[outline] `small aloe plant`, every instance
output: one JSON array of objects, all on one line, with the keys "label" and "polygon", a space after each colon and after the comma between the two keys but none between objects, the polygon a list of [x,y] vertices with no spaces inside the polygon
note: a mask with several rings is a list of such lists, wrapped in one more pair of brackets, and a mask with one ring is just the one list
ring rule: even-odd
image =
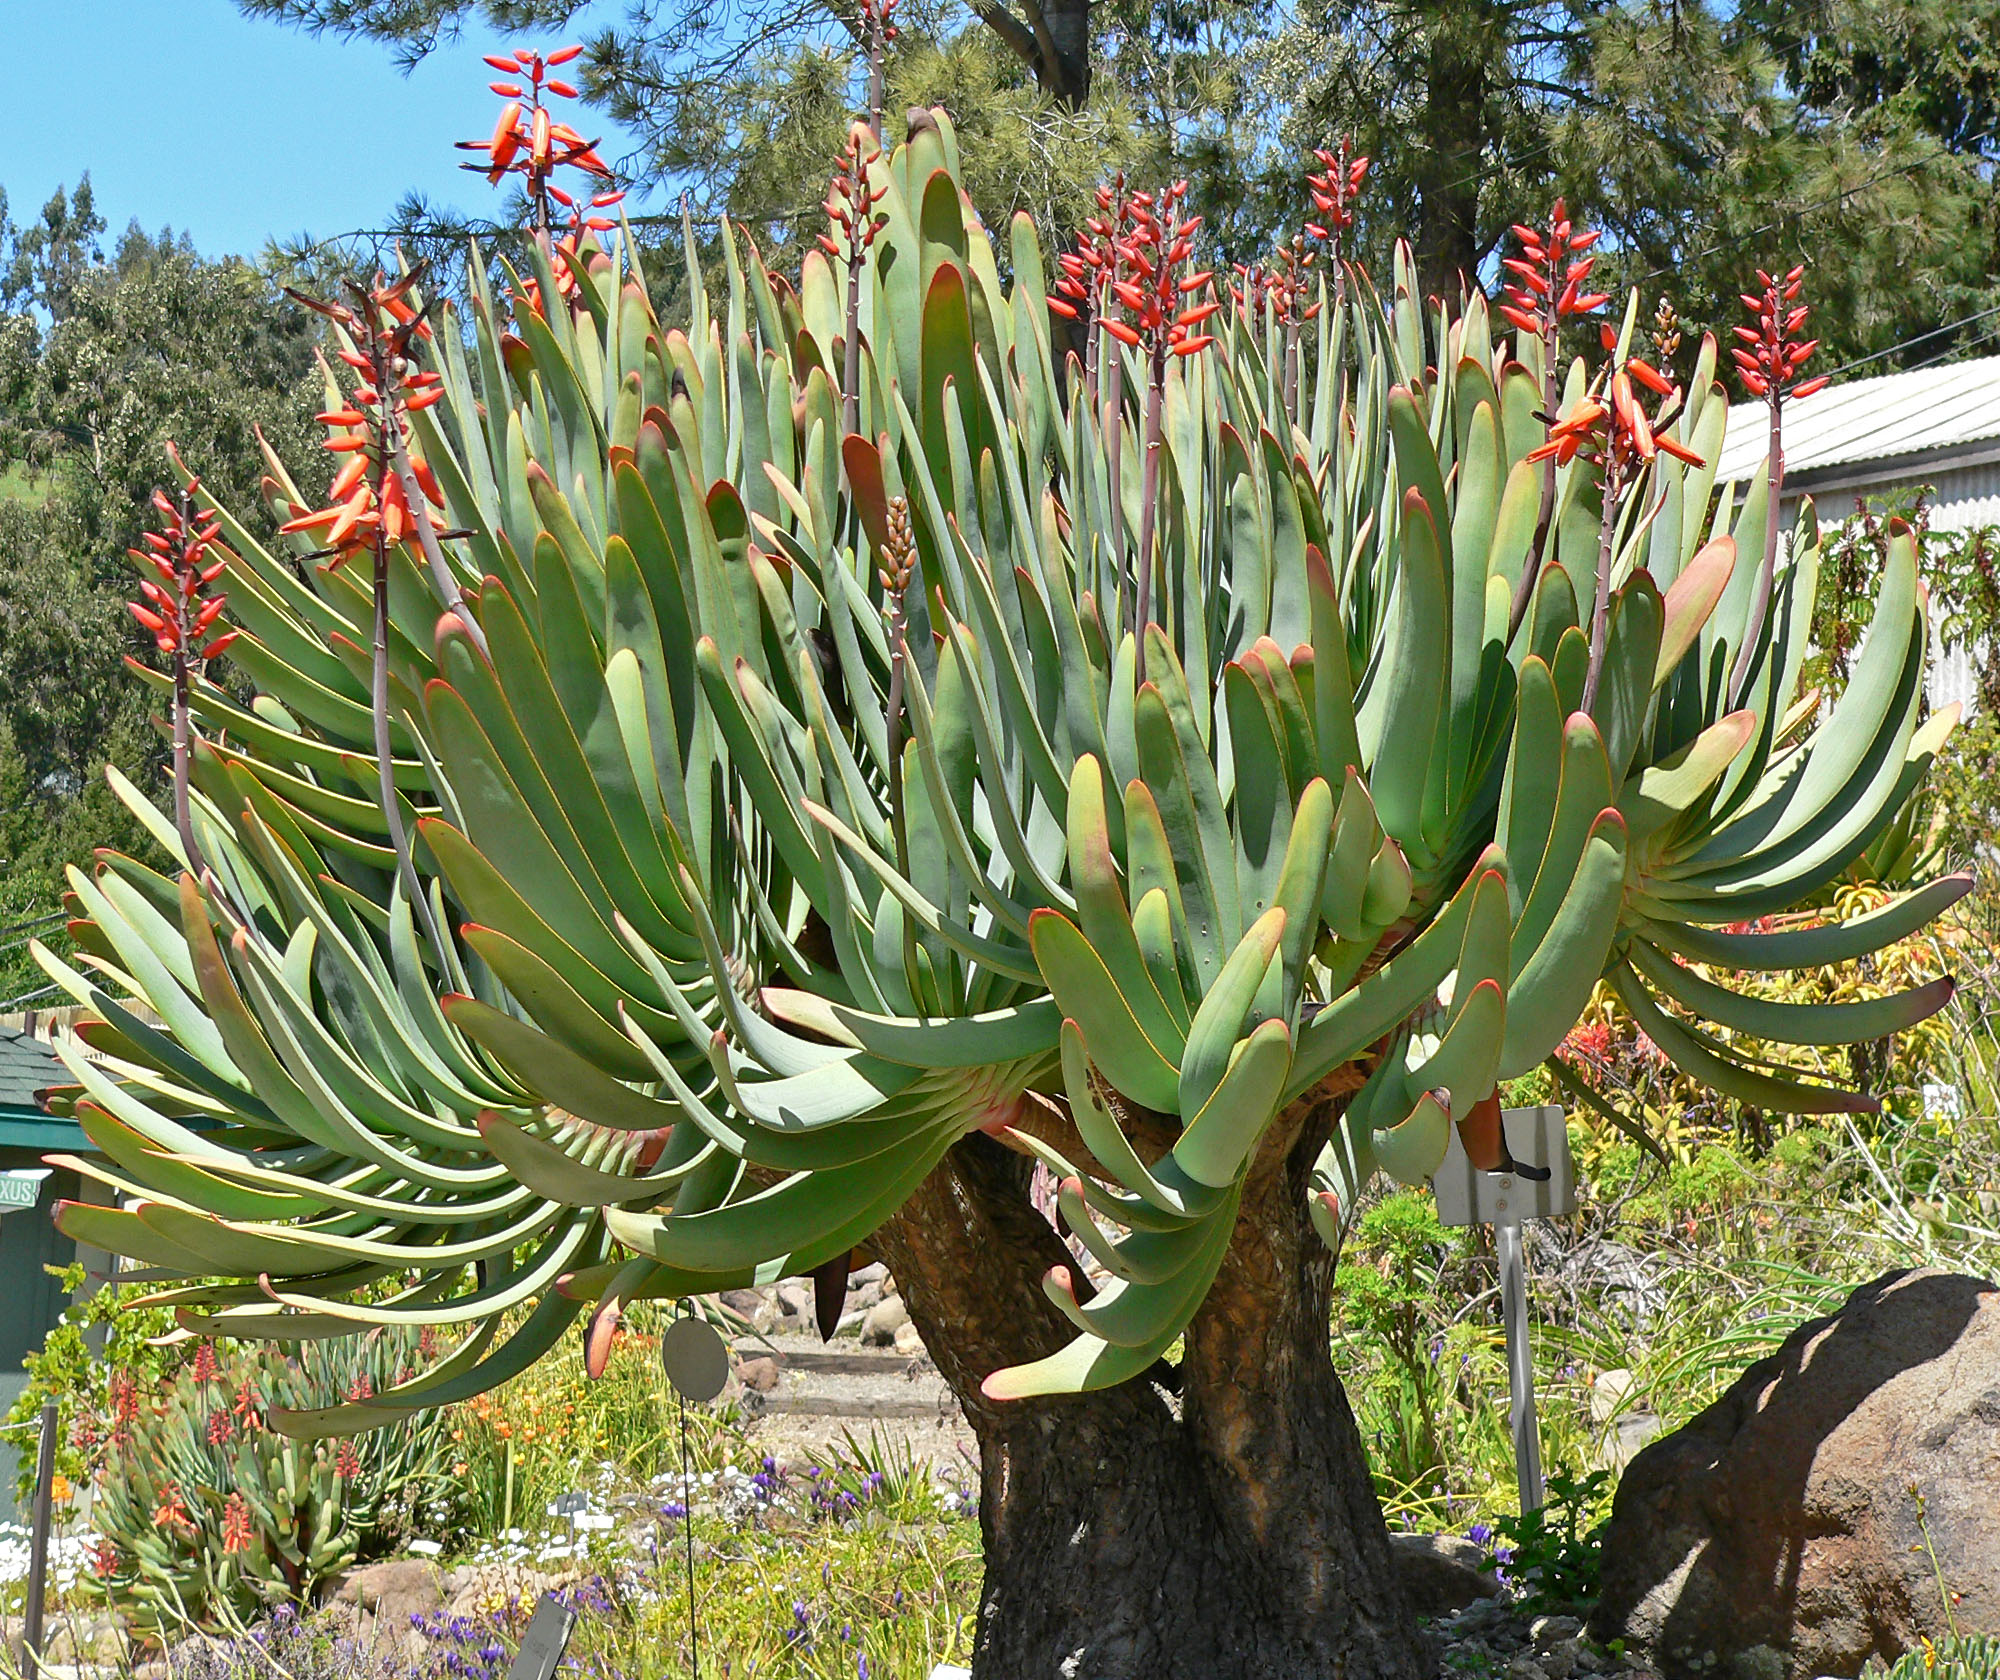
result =
[{"label": "small aloe plant", "polygon": [[109,1602],[136,1631],[172,1638],[195,1626],[218,1630],[236,1627],[276,1603],[309,1601],[314,1588],[361,1557],[379,1554],[400,1539],[427,1508],[450,1505],[452,1486],[447,1417],[439,1412],[357,1438],[302,1442],[270,1428],[272,1411],[354,1401],[409,1379],[418,1363],[418,1335],[393,1332],[355,1339],[303,1343],[297,1360],[273,1350],[219,1350],[206,1341],[157,1394],[141,1395],[127,1381],[103,1425],[112,1441],[90,1511],[97,1538],[80,1584],[86,1595]]}]

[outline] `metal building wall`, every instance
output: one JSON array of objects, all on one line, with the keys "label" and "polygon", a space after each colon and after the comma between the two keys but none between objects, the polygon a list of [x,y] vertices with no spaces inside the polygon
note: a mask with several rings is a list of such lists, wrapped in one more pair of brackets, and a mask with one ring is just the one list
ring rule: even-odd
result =
[{"label": "metal building wall", "polygon": [[[1918,475],[1901,482],[1889,477],[1857,488],[1826,488],[1784,496],[1784,524],[1789,530],[1801,494],[1811,493],[1823,530],[1839,524],[1853,512],[1857,495],[1876,502],[1902,491],[1929,487],[1930,530],[1943,535],[2000,525],[2000,459]],[[1963,646],[1945,647],[1934,628],[1931,664],[1927,680],[1927,695],[1933,710],[1954,702],[1963,703],[1969,716],[1977,700],[1973,650]]]}]

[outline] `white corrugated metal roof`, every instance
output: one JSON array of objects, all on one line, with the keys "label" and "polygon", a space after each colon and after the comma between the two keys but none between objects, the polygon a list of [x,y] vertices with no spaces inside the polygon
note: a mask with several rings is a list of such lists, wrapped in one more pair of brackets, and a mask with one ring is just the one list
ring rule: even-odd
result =
[{"label": "white corrugated metal roof", "polygon": [[[1784,438],[1787,474],[1796,474],[1831,466],[1869,462],[1936,449],[2000,439],[2000,357],[1986,357],[1912,371],[1838,383],[1785,409]],[[1767,441],[1767,410],[1762,403],[1732,405],[1717,478],[1740,481],[1756,471],[1764,459]]]}]

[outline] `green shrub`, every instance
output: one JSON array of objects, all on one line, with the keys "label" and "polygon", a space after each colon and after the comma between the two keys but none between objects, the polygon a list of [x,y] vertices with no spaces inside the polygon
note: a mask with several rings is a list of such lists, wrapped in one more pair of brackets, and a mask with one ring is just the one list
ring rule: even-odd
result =
[{"label": "green shrub", "polygon": [[1595,1518],[1609,1497],[1609,1476],[1601,1470],[1580,1478],[1559,1470],[1547,1479],[1547,1502],[1534,1512],[1498,1516],[1493,1525],[1505,1543],[1483,1566],[1504,1573],[1521,1608],[1528,1614],[1584,1613],[1594,1606],[1599,1593],[1602,1545],[1606,1522]]},{"label": "green shrub", "polygon": [[[70,1486],[83,1486],[98,1479],[109,1443],[109,1432],[94,1426],[90,1420],[110,1416],[113,1385],[127,1380],[141,1393],[157,1392],[186,1361],[190,1344],[172,1342],[175,1323],[170,1308],[134,1306],[132,1299],[146,1292],[141,1286],[106,1284],[84,1299],[72,1301],[39,1350],[26,1356],[28,1381],[4,1420],[8,1438],[19,1447],[15,1501],[24,1510],[32,1499],[39,1414],[45,1401],[56,1400],[63,1429],[58,1445],[56,1470]],[[74,1298],[86,1280],[80,1262],[59,1272],[63,1290]]]}]

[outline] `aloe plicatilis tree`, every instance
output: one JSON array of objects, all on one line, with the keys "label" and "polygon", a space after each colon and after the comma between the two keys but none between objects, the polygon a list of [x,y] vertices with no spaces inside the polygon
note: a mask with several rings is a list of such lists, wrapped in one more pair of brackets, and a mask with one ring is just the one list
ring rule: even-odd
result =
[{"label": "aloe plicatilis tree", "polygon": [[[384,621],[366,568],[327,558],[324,518],[275,458],[266,488],[283,540],[216,506],[249,704],[193,683],[192,856],[173,823],[114,776],[171,865],[112,855],[73,877],[78,957],[41,961],[88,1010],[61,1095],[103,1154],[79,1165],[127,1199],[61,1210],[67,1232],[132,1259],[197,1333],[300,1338],[410,1322],[450,1329],[457,1345],[413,1384],[284,1424],[319,1435],[458,1400],[522,1371],[581,1318],[595,1358],[624,1304],[843,1270],[860,1244],[887,1260],[981,1444],[986,1575],[974,1672],[994,1677],[1414,1675],[1418,1664],[1360,1440],[1327,1347],[1334,1245],[1368,1179],[1423,1180],[1458,1126],[1476,1163],[1498,1166],[1497,1085],[1545,1063],[1603,977],[1664,1052],[1729,1096],[1780,1112],[1858,1111],[1871,1099],[1774,1071],[1747,1044],[1875,1039],[1939,1007],[1949,982],[1878,1002],[1799,1007],[1747,998],[1710,975],[1839,961],[1911,933],[1964,888],[1948,878],[1845,926],[1742,932],[1823,887],[1897,815],[1952,725],[1919,718],[1926,621],[1912,543],[1898,537],[1854,680],[1823,715],[1796,694],[1820,541],[1804,509],[1751,625],[1766,508],[1713,486],[1726,409],[1710,345],[1651,415],[1635,409],[1623,336],[1603,371],[1566,370],[1563,426],[1544,411],[1540,342],[1495,339],[1484,301],[1425,303],[1401,254],[1386,298],[1354,271],[1289,321],[1266,286],[1215,312],[1170,192],[1119,213],[1138,279],[1093,300],[1091,370],[1119,366],[1122,402],[1052,335],[1046,260],[1025,217],[996,244],[961,193],[951,123],[931,112],[891,154],[856,145],[878,227],[866,263],[814,251],[791,283],[732,238],[725,297],[710,301],[689,240],[688,319],[662,324],[626,240],[539,242],[505,302],[471,263],[471,320],[384,321],[428,373],[401,425],[431,505],[383,550]],[[1038,1167],[1054,1177],[1061,1234],[1029,1196]],[[1553,457],[1545,555],[1524,585]],[[375,755],[377,674],[390,762]]]}]

